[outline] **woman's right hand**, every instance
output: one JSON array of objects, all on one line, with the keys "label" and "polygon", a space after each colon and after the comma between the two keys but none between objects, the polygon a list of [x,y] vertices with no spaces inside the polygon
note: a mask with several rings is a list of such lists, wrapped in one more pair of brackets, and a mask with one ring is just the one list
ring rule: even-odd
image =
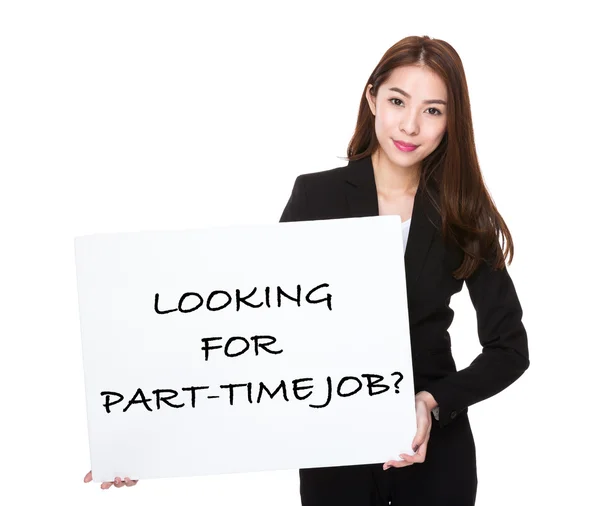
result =
[{"label": "woman's right hand", "polygon": [[[103,482],[101,485],[101,489],[108,489],[114,484],[115,487],[120,488],[124,486],[130,487],[137,484],[138,480],[130,480],[127,476],[123,479],[116,477],[114,481],[110,482]],[[92,471],[90,470],[84,478],[84,483],[88,483],[92,481]]]}]

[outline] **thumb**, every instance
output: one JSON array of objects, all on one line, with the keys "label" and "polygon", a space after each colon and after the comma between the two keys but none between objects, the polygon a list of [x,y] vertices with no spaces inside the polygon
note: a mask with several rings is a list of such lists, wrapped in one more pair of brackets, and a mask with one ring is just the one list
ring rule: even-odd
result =
[{"label": "thumb", "polygon": [[418,449],[424,442],[427,435],[427,421],[419,417],[418,422],[417,433],[413,440],[412,444],[412,448],[415,453]]}]

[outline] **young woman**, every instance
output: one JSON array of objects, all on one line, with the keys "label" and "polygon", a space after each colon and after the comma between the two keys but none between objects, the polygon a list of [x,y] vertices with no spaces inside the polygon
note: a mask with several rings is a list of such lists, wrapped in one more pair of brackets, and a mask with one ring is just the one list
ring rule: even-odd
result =
[{"label": "young woman", "polygon": [[[512,281],[506,269],[505,260],[514,254],[511,234],[484,186],[475,150],[467,85],[460,57],[448,43],[426,37],[407,37],[388,49],[369,78],[360,103],[356,129],[347,149],[348,165],[320,172],[302,174],[297,179],[280,221],[294,221],[399,214],[404,224],[405,266],[418,428],[413,442],[414,456],[402,454],[399,460],[379,464],[299,470],[302,506],[458,505],[467,506],[475,503],[477,483],[475,446],[467,414],[467,407],[494,395],[515,381],[529,366],[527,336],[522,321],[521,307]],[[449,305],[450,297],[461,290],[465,282],[477,314],[478,333],[483,350],[467,369],[456,371],[448,330],[454,314]],[[126,477],[102,484],[101,488],[132,486],[138,483]],[[91,470],[83,480],[92,481]],[[388,419],[377,423],[395,423]]]},{"label": "young woman", "polygon": [[[527,335],[522,322],[522,310],[504,260],[512,261],[513,245],[509,231],[485,187],[476,155],[467,85],[461,60],[452,46],[441,40],[415,36],[406,38],[393,45],[383,56],[367,81],[359,108],[356,128],[347,150],[348,165],[329,170],[304,174],[297,178],[280,221],[297,221],[394,214],[402,216],[405,238],[405,265],[418,429],[413,442],[414,456],[402,454],[398,460],[379,464],[299,470],[302,506],[366,506],[418,504],[467,506],[475,503],[477,485],[476,452],[467,412],[469,406],[497,394],[520,377],[529,365]],[[448,331],[454,314],[449,305],[450,297],[461,290],[465,282],[476,312],[482,352],[468,367],[457,372]],[[388,419],[377,423],[395,423]]]}]

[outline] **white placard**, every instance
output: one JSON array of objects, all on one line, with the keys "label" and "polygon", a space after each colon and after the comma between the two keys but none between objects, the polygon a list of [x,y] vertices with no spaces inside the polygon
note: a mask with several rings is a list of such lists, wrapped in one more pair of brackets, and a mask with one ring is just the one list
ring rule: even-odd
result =
[{"label": "white placard", "polygon": [[177,231],[93,235],[75,238],[75,249],[91,459],[94,481],[110,481],[116,476],[138,479],[375,463],[398,458],[399,452],[413,454],[410,447],[416,428],[401,219],[397,216],[370,217]]}]

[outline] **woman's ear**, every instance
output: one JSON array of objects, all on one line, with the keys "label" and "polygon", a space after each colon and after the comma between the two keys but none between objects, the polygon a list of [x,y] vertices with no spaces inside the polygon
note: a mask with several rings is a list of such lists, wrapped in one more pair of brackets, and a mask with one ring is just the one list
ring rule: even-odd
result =
[{"label": "woman's ear", "polygon": [[376,98],[371,95],[371,90],[373,86],[372,84],[369,84],[366,91],[365,96],[370,109],[372,113],[375,117],[376,112],[375,99]]}]

